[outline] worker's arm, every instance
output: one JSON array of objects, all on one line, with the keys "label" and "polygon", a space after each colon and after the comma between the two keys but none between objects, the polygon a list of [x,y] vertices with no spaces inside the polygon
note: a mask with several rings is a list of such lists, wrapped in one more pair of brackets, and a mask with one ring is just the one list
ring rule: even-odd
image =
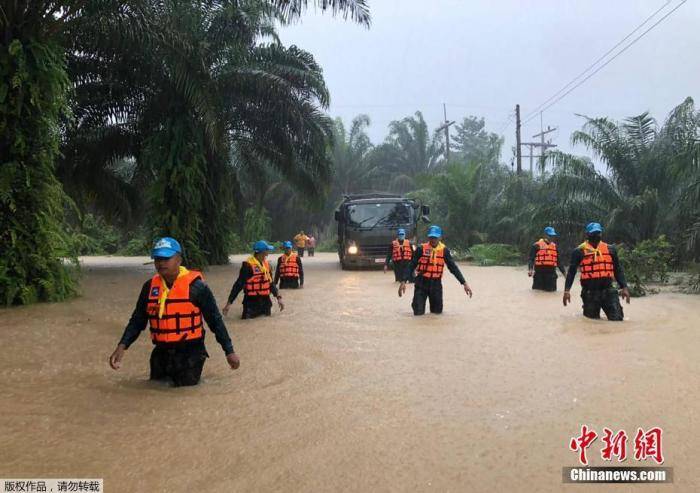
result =
[{"label": "worker's arm", "polygon": [[190,286],[190,301],[201,310],[203,316],[209,328],[214,334],[217,341],[221,346],[226,355],[234,352],[232,342],[216,303],[214,296],[210,289],[201,279],[196,279]]},{"label": "worker's arm", "polygon": [[534,269],[535,259],[537,253],[539,249],[539,247],[535,242],[531,247],[529,252],[528,259],[528,271],[532,271]]},{"label": "worker's arm", "polygon": [[422,247],[420,244],[413,253],[413,255],[409,265],[404,272],[403,282],[407,282],[410,281],[412,274],[416,269],[418,265],[420,259],[422,255]]},{"label": "worker's arm", "polygon": [[233,285],[228,298],[228,304],[232,304],[240,292],[244,287],[246,282],[252,275],[252,270],[247,262],[243,262],[237,279]]},{"label": "worker's arm", "polygon": [[449,250],[446,246],[443,253],[445,262],[448,269],[455,277],[462,286],[467,283],[459,268],[452,257]]},{"label": "worker's arm", "polygon": [[280,294],[279,296],[279,291],[276,285],[272,284],[271,285],[270,290],[271,288],[271,293],[277,298],[281,298]]},{"label": "worker's arm", "polygon": [[297,256],[297,260],[299,272],[299,278],[300,286],[304,286],[304,275],[301,257]]},{"label": "worker's arm", "polygon": [[627,287],[626,281],[623,268],[619,259],[618,253],[616,247],[612,245],[609,245],[609,251],[612,258],[615,278],[620,288],[623,289]]},{"label": "worker's arm", "polygon": [[281,263],[282,257],[280,256],[277,261],[273,283],[275,285],[277,285],[279,281],[281,273]]},{"label": "worker's arm", "polygon": [[564,265],[563,257],[562,255],[558,244],[556,244],[557,256],[558,267],[562,274],[562,275],[566,275],[566,271]]},{"label": "worker's arm", "polygon": [[567,274],[565,284],[565,291],[569,291],[573,284],[579,265],[583,258],[583,254],[580,248],[575,248],[572,252],[571,256],[570,265]]},{"label": "worker's arm", "polygon": [[139,336],[140,334],[145,328],[148,322],[147,309],[148,298],[151,280],[149,280],[144,283],[134,310],[121,338],[119,344],[123,345],[126,350]]},{"label": "worker's arm", "polygon": [[389,248],[388,249],[387,255],[385,259],[385,266],[388,266],[390,262],[392,259],[393,248],[393,244],[390,244]]}]

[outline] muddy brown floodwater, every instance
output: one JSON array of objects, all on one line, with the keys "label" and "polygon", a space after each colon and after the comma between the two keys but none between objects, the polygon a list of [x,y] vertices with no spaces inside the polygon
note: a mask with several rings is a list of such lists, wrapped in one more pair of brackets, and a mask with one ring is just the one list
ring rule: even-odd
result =
[{"label": "muddy brown floodwater", "polygon": [[[602,434],[602,428],[625,429],[632,441],[637,428],[662,427],[665,465],[674,468],[674,485],[640,487],[645,490],[699,491],[700,486],[698,414],[700,399],[700,297],[669,293],[631,300],[624,324],[583,319],[577,289],[573,291],[574,305],[564,308],[559,294],[532,292],[525,268],[461,266],[475,293],[469,301],[455,280],[447,273],[444,315],[411,316],[409,286],[406,298],[398,299],[392,273],[340,270],[335,255],[321,254],[305,261],[307,288],[285,293],[287,308],[266,319],[240,321],[240,299],[226,321],[243,365],[231,372],[211,333],[206,341],[210,355],[199,387],[175,388],[147,381],[150,341],[146,332],[127,353],[121,370],[112,372],[106,361],[122,333],[142,284],[152,273],[144,258],[84,258],[83,296],[70,302],[0,310],[1,446],[0,477],[104,478],[106,492],[197,491],[577,491],[591,489],[583,485],[561,485],[562,466],[576,466],[577,455],[567,449],[570,438],[585,424]],[[205,275],[220,304],[224,301],[243,257],[235,257],[235,265],[213,268]],[[592,465],[601,465],[599,440],[589,449]],[[640,486],[610,485],[610,491],[636,491]],[[634,443],[628,443],[628,455],[634,455]],[[625,465],[638,465],[631,456]]]}]

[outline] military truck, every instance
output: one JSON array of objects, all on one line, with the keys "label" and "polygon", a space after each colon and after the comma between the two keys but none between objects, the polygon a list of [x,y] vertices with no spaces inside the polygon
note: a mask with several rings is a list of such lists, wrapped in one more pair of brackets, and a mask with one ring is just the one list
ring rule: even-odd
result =
[{"label": "military truck", "polygon": [[420,220],[428,222],[429,207],[416,200],[403,197],[399,195],[382,193],[359,194],[346,195],[334,214],[338,225],[338,253],[342,269],[381,267],[385,260],[392,241],[395,237],[398,228],[406,229],[406,237],[415,244],[418,224]]}]

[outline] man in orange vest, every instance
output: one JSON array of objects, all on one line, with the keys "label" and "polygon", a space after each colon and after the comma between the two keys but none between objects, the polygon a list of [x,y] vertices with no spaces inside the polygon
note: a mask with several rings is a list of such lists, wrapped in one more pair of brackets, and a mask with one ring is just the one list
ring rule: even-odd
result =
[{"label": "man in orange vest", "polygon": [[557,291],[557,278],[556,269],[558,267],[562,274],[566,274],[563,264],[562,258],[559,254],[558,245],[552,240],[558,235],[553,227],[549,226],[544,229],[544,236],[532,245],[529,256],[528,269],[528,275],[533,278],[532,289],[548,291]]},{"label": "man in orange vest", "polygon": [[302,262],[299,256],[292,250],[293,246],[291,241],[284,241],[283,246],[284,250],[282,255],[278,259],[275,271],[274,285],[279,285],[280,289],[290,289],[303,288],[304,282],[304,275]]},{"label": "man in orange vest", "polygon": [[241,291],[244,291],[242,319],[255,318],[261,315],[270,316],[272,304],[270,294],[276,298],[281,312],[284,308],[281,296],[273,282],[272,273],[266,256],[275,248],[262,239],[253,245],[253,255],[243,262],[237,279],[233,285],[229,295],[228,300],[222,311],[227,316],[231,305]]},{"label": "man in orange vest", "polygon": [[305,252],[306,244],[309,238],[302,229],[297,235],[295,235],[293,239],[297,250],[297,254],[301,257],[303,257]]},{"label": "man in orange vest", "polygon": [[406,284],[410,277],[411,273],[416,272],[412,305],[414,315],[423,315],[425,311],[426,300],[430,301],[430,313],[442,314],[443,306],[442,285],[441,281],[445,265],[461,284],[466,294],[471,298],[472,291],[452,257],[449,250],[440,240],[442,236],[441,227],[433,225],[428,230],[428,242],[421,245],[415,251],[408,269],[404,272],[404,278],[400,284],[398,293],[400,298],[405,292]]},{"label": "man in orange vest", "polygon": [[388,266],[390,262],[393,264],[395,282],[399,282],[403,280],[405,272],[409,265],[413,255],[413,247],[408,239],[406,239],[406,234],[405,229],[401,228],[397,230],[397,237],[390,246],[384,265],[384,272],[388,271]]},{"label": "man in orange vest", "polygon": [[[583,303],[583,313],[586,318],[599,319],[601,307],[609,321],[622,321],[625,316],[618,297],[623,297],[629,305],[630,295],[615,246],[602,242],[603,227],[598,223],[589,223],[586,228],[587,240],[576,248],[572,253],[570,266],[567,275],[563,300],[564,307],[571,302],[570,292],[576,273],[580,268],[581,296]],[[617,282],[620,291],[613,287],[612,282],[614,278]]]},{"label": "man in orange vest", "polygon": [[155,380],[172,379],[175,386],[196,385],[199,381],[205,360],[208,356],[204,343],[204,320],[223,349],[229,366],[236,370],[240,364],[211,290],[204,282],[202,273],[182,267],[182,248],[174,238],[164,237],[157,242],[151,254],[157,273],[143,285],[136,307],[117,347],[108,360],[112,369],[119,369],[125,352],[149,323],[152,341],[155,346],[150,357],[150,379]]}]

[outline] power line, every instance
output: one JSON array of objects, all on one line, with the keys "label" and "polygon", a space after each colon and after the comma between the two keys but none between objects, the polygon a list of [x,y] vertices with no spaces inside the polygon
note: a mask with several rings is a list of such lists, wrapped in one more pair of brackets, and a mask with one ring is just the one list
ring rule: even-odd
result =
[{"label": "power line", "polygon": [[[677,6],[667,13],[651,26],[614,55],[613,57],[608,60],[574,86],[549,104],[541,109],[538,113],[546,110],[565,97],[592,77],[610,63],[623,53],[654,28],[681,7],[681,6],[689,0],[682,0]],[[528,122],[538,115],[537,113],[533,113],[524,120],[523,124]]]},{"label": "power line", "polygon": [[543,107],[567,89],[604,59],[611,53],[620,46],[636,32],[640,29],[671,3],[671,0],[667,0],[665,4],[655,11],[633,30],[596,60],[559,90],[533,110],[525,117],[525,121],[535,114],[540,112]]}]

